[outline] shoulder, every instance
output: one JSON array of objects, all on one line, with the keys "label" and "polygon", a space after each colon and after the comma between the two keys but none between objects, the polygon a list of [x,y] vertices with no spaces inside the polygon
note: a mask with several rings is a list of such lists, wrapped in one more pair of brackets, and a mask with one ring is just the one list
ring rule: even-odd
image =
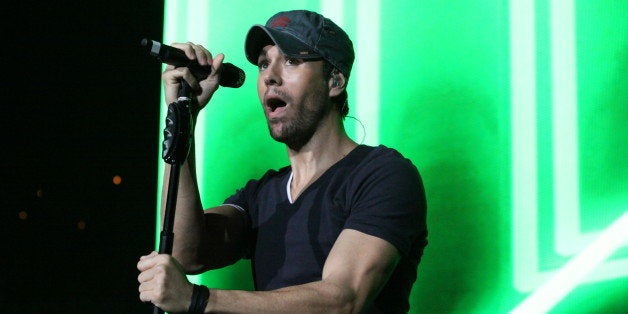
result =
[{"label": "shoulder", "polygon": [[281,180],[285,177],[289,175],[291,167],[287,166],[277,170],[271,169],[267,170],[260,178],[255,179],[251,179],[246,183],[245,188],[250,188],[255,187],[262,186],[274,181]]},{"label": "shoulder", "polygon": [[353,174],[348,190],[351,201],[351,214],[344,227],[356,230],[385,240],[394,245],[404,256],[410,253],[413,248],[414,240],[426,230],[425,223],[427,205],[424,187],[418,171],[412,162],[395,149],[381,145],[376,147],[371,147],[366,155]]},{"label": "shoulder", "polygon": [[417,168],[412,161],[404,156],[398,150],[382,145],[373,147],[367,146],[368,152],[358,168],[359,172],[365,175],[371,176],[392,178],[397,177],[403,178],[412,182],[421,184],[421,179]]},{"label": "shoulder", "polygon": [[385,199],[393,201],[395,203],[405,200],[415,203],[423,204],[425,201],[425,193],[422,180],[418,170],[415,166],[412,161],[405,157],[398,150],[381,145],[375,147],[371,146],[360,145],[356,149],[352,160],[347,163],[354,163],[350,172],[346,177],[347,189],[348,194],[353,196],[352,198],[354,202],[367,199]]},{"label": "shoulder", "polygon": [[393,148],[388,147],[384,145],[377,145],[379,146],[369,147],[370,151],[364,161],[379,162],[393,162],[402,164],[413,165],[412,161],[402,155],[400,152]]},{"label": "shoulder", "polygon": [[236,190],[234,194],[225,200],[225,203],[232,203],[244,207],[244,203],[251,204],[263,190],[277,190],[272,188],[275,186],[280,186],[283,182],[287,182],[287,179],[290,173],[290,167],[284,167],[277,170],[271,169],[266,171],[260,178],[248,180],[244,186]]}]

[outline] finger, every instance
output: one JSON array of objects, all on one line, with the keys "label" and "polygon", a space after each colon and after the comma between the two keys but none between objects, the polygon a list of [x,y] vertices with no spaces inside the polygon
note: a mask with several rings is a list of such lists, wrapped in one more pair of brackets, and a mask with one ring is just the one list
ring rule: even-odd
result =
[{"label": "finger", "polygon": [[182,76],[181,68],[174,68],[176,67],[168,68],[168,66],[164,72],[163,71],[161,76],[164,83],[170,85],[177,85]]},{"label": "finger", "polygon": [[139,295],[140,300],[144,302],[151,302],[153,299],[154,295],[154,291],[153,286],[149,283],[143,283],[138,287]]},{"label": "finger", "polygon": [[146,255],[140,257],[140,260],[143,259],[151,257],[158,255],[159,254],[155,251],[152,251],[150,254]]},{"label": "finger", "polygon": [[155,287],[159,287],[164,285],[166,281],[168,276],[166,266],[161,263],[154,267],[147,270],[143,272],[138,275],[138,281],[140,285],[146,287],[150,287],[150,289],[155,289]]},{"label": "finger", "polygon": [[183,50],[187,57],[191,60],[196,60],[196,54],[194,50],[194,44],[190,42],[185,42],[187,43],[173,43],[171,46],[178,48],[182,50]]},{"label": "finger", "polygon": [[137,269],[142,272],[143,272],[156,266],[160,261],[160,259],[158,259],[159,255],[155,254],[153,256],[152,252],[151,255],[146,256],[142,259],[139,260],[137,264]]},{"label": "finger", "polygon": [[138,275],[137,279],[139,283],[143,283],[148,282],[154,279],[156,272],[157,274],[158,269],[156,268],[150,268],[148,269],[143,271]]},{"label": "finger", "polygon": [[199,84],[196,78],[191,72],[188,68],[181,68],[183,72],[183,79],[195,90],[199,90],[200,88]]},{"label": "finger", "polygon": [[182,79],[186,81],[194,90],[200,88],[197,80],[195,77],[187,67],[180,67],[170,70],[166,71],[162,73],[162,79],[165,83],[169,85],[174,86],[178,89],[179,80]]},{"label": "finger", "polygon": [[211,52],[204,47],[200,45],[196,45],[195,44],[194,49],[196,53],[196,58],[198,63],[203,66],[211,65],[212,60],[212,56]]},{"label": "finger", "polygon": [[212,59],[211,53],[207,49],[200,45],[195,44],[191,42],[188,42],[184,44],[176,44],[176,47],[184,51],[187,57],[191,60],[196,60],[199,64],[204,66],[209,64]]},{"label": "finger", "polygon": [[210,75],[213,78],[219,75],[222,68],[222,65],[225,57],[224,54],[220,53],[212,60],[212,71]]},{"label": "finger", "polygon": [[[161,307],[160,304],[163,303],[166,290],[166,284],[164,276],[157,276],[149,281],[143,282],[139,285],[138,290],[140,294],[140,299],[145,302],[150,302],[156,305]],[[159,268],[163,265],[159,265],[158,268]]]},{"label": "finger", "polygon": [[144,293],[149,292],[153,290],[154,290],[154,284],[151,282],[143,282],[145,283],[141,283],[138,287],[138,291],[141,293]]}]

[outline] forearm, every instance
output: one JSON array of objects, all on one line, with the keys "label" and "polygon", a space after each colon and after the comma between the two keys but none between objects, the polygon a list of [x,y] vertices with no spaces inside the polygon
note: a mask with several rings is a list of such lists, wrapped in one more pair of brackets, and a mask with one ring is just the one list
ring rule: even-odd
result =
[{"label": "forearm", "polygon": [[[399,258],[397,249],[386,241],[354,230],[346,229],[339,236],[323,267],[322,280],[301,285],[282,288],[277,290],[256,292],[212,289],[205,309],[207,313],[359,313],[369,308],[390,276]],[[140,289],[140,300],[149,301],[168,311],[184,312],[192,297],[192,290],[178,263],[170,255],[152,253],[151,255],[142,257],[138,263]],[[224,210],[228,207],[218,207],[218,211]]]},{"label": "forearm", "polygon": [[[219,268],[233,263],[243,256],[245,219],[242,213],[230,206],[215,207],[204,211],[200,199],[195,171],[194,150],[191,149],[188,159],[181,167],[174,225],[173,257],[177,259],[187,273],[197,273],[210,269]],[[167,164],[164,182],[164,187],[162,201],[162,219],[163,217],[163,209],[166,203],[167,189],[171,166]]]},{"label": "forearm", "polygon": [[218,290],[212,289],[205,313],[357,313],[361,310],[357,300],[356,294],[349,289],[330,283],[322,281],[319,281],[297,286],[293,286],[271,291],[262,291]]},{"label": "forearm", "polygon": [[[174,239],[172,255],[180,261],[186,271],[199,271],[202,264],[199,253],[209,237],[204,230],[204,223],[202,207],[195,175],[194,154],[194,145],[192,142],[191,149],[187,162],[181,168],[174,225]],[[185,55],[191,60],[196,60],[199,65],[210,67],[216,70],[205,78],[200,80],[186,67],[176,67],[170,64],[162,74],[162,79],[164,88],[165,100],[169,104],[177,100],[182,81],[186,81],[194,91],[192,99],[192,120],[195,121],[199,112],[209,101],[211,97],[218,88],[220,77],[220,68],[225,55],[219,53],[214,59],[211,53],[202,46],[187,42],[172,45],[184,51]],[[171,166],[167,166],[164,181],[162,201],[162,218],[163,218]]]},{"label": "forearm", "polygon": [[[186,270],[190,270],[199,267],[198,257],[196,253],[206,240],[206,233],[204,229],[202,206],[197,185],[194,164],[194,154],[193,148],[188,159],[180,168],[176,205],[176,215],[174,221],[174,239],[172,255],[183,265]],[[167,164],[165,168],[162,196],[161,208],[162,226],[167,202],[167,197],[169,190],[169,183],[172,166]]]},{"label": "forearm", "polygon": [[256,292],[221,290],[211,290],[210,296],[205,313],[359,313],[367,309],[376,298],[395,268],[400,257],[398,252],[394,246],[384,240],[355,230],[345,229],[340,234],[325,263],[322,273],[322,280],[301,285],[288,287],[272,291]]}]

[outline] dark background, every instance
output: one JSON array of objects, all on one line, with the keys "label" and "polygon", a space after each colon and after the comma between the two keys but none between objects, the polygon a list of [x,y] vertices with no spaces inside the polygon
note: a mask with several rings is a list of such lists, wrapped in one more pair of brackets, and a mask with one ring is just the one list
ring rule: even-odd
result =
[{"label": "dark background", "polygon": [[[22,2],[3,8],[2,89],[2,145],[0,149],[0,202],[3,212],[1,225],[3,249],[0,259],[0,313],[150,313],[153,307],[138,300],[136,263],[139,257],[153,249],[157,184],[156,175],[160,152],[159,140],[160,64],[139,48],[140,38],[147,37],[161,41],[163,25],[163,1],[60,1]],[[112,179],[117,175],[123,179],[120,185],[114,185]]]}]

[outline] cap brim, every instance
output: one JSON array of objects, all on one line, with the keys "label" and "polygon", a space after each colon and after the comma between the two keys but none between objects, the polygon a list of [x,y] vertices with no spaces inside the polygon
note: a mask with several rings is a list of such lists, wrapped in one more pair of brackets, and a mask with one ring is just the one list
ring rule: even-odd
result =
[{"label": "cap brim", "polygon": [[277,45],[283,54],[290,57],[297,58],[306,59],[321,58],[322,56],[316,52],[313,48],[303,42],[296,37],[284,31],[267,27],[262,25],[254,25],[247,34],[245,42],[245,53],[248,61],[257,66],[259,56],[262,49],[268,45]]}]

